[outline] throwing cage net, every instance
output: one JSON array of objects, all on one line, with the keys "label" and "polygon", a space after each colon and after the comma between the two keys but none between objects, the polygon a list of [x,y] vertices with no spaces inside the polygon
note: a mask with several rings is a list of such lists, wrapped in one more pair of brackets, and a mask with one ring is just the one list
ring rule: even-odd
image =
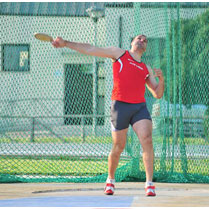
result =
[{"label": "throwing cage net", "polygon": [[[1,2],[0,7],[1,37],[0,81],[0,182],[104,182],[107,177],[108,166],[107,159],[112,145],[110,119],[111,94],[113,82],[112,77],[112,63],[110,59],[87,56],[66,48],[54,49],[50,43],[39,41],[33,37],[36,32],[46,33],[55,38],[59,36],[70,41],[81,42],[103,47],[114,46],[129,50],[131,41],[135,35],[144,34],[148,37],[148,46],[142,60],[153,68],[161,68],[165,78],[165,90],[163,98],[159,100],[154,99],[147,89],[146,94],[147,106],[152,116],[153,124],[153,142],[155,155],[154,168],[154,181],[163,182],[200,182],[209,183],[209,162],[208,158],[209,150],[209,73],[208,68],[209,52],[208,35],[209,27],[208,22],[209,16],[208,3],[104,3],[37,3],[5,3]],[[142,159],[142,148],[133,130],[129,128],[126,147],[121,156],[120,162],[116,172],[116,181],[145,181],[145,171]]]}]

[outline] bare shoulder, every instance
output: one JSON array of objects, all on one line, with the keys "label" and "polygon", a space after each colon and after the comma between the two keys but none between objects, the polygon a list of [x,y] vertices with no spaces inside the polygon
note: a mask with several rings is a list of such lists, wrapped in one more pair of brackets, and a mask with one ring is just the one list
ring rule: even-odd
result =
[{"label": "bare shoulder", "polygon": [[113,56],[112,57],[113,60],[117,60],[119,57],[125,53],[125,50],[117,47],[111,46],[113,47],[108,47],[111,52]]}]

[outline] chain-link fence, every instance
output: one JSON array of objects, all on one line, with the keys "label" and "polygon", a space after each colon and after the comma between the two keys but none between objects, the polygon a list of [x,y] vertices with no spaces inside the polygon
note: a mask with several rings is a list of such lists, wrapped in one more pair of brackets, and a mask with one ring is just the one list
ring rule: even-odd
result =
[{"label": "chain-link fence", "polygon": [[[113,46],[129,49],[131,40],[136,34],[145,34],[148,38],[148,47],[146,52],[143,56],[143,62],[154,68],[162,68],[165,79],[165,92],[163,98],[159,100],[154,99],[147,90],[146,97],[147,104],[153,120],[153,141],[155,154],[154,171],[154,181],[175,182],[209,182],[209,169],[208,165],[209,143],[209,79],[208,62],[209,46],[208,41],[209,33],[208,19],[209,14],[208,3],[113,3],[55,3],[39,2],[23,3],[2,3],[0,5],[1,33],[0,92],[0,182],[96,182],[105,181],[107,176],[107,158],[112,146],[111,141],[110,110],[112,85],[112,63],[110,59],[87,56],[66,48],[58,49],[53,48],[50,43],[40,42],[34,38],[34,33],[39,32],[46,33],[54,37],[61,36],[65,39],[77,42],[82,42],[104,47]],[[142,160],[142,151],[138,139],[130,127],[128,134],[126,147],[122,155],[116,174],[116,181],[129,180],[145,180],[145,171]]]}]

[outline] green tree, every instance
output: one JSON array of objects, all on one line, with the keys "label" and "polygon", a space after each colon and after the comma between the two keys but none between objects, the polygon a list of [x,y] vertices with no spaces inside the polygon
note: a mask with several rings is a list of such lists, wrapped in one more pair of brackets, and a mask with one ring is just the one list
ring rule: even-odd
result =
[{"label": "green tree", "polygon": [[[199,103],[204,104],[209,106],[209,79],[208,64],[209,45],[208,41],[209,33],[209,27],[208,23],[209,15],[208,9],[206,12],[194,19],[180,20],[180,25],[181,39],[179,44],[179,29],[177,21],[173,21],[171,25],[169,37],[170,51],[170,66],[169,66],[171,70],[170,75],[170,81],[165,80],[170,83],[170,96],[168,99],[168,92],[165,93],[165,98],[173,103],[173,87],[173,73],[174,63],[176,67],[176,100],[178,104],[179,98],[179,73],[178,68],[181,67],[182,71],[182,79],[181,77],[182,85],[182,103],[186,105],[190,105]],[[161,68],[166,70],[167,66],[167,52],[165,49],[164,58],[161,64]],[[173,61],[173,47],[175,47],[175,61]],[[181,63],[179,63],[178,56],[179,52],[181,52]],[[174,23],[174,40],[173,38],[172,29],[173,25]]]}]

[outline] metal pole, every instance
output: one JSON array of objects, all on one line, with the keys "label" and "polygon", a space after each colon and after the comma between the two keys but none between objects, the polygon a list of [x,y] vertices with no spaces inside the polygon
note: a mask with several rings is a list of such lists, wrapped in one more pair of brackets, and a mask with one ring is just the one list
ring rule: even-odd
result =
[{"label": "metal pole", "polygon": [[188,169],[187,161],[186,148],[184,138],[183,118],[182,105],[182,67],[181,52],[182,54],[181,47],[182,47],[181,42],[181,30],[180,13],[180,3],[178,2],[177,12],[178,18],[178,47],[179,45],[178,52],[178,60],[179,78],[179,96],[180,114],[180,131],[179,129],[180,135],[180,146],[181,160],[181,164],[183,172],[184,172],[184,176],[188,179],[187,171]]},{"label": "metal pole", "polygon": [[166,76],[167,80],[166,92],[167,100],[167,104],[164,105],[167,105],[167,111],[163,111],[164,124],[163,141],[162,149],[162,153],[160,161],[160,169],[164,174],[166,171],[166,148],[167,142],[166,144],[166,139],[168,136],[168,150],[169,148],[169,134],[170,136],[169,129],[169,114],[170,94],[170,46],[169,33],[168,14],[168,4],[167,1],[164,5],[164,11],[166,35],[166,56],[167,68],[166,66],[167,74]]},{"label": "metal pole", "polygon": [[175,31],[174,24],[175,24],[174,15],[174,8],[172,8],[171,12],[172,30],[172,49],[173,67],[173,132],[172,149],[172,158],[171,173],[173,173],[174,167],[174,156],[176,140],[176,108],[176,53],[175,55],[176,51]]},{"label": "metal pole", "polygon": [[[138,138],[136,138],[134,133],[132,129],[130,130],[132,142],[132,153],[134,153],[134,154],[132,162],[132,167],[130,173],[130,175],[134,177],[138,177],[140,172],[140,151],[141,147]],[[140,17],[141,3],[139,2],[134,2],[134,34],[135,36],[139,34],[140,32]]]},{"label": "metal pole", "polygon": [[85,127],[84,116],[82,116],[81,119],[82,133],[82,141],[84,144],[85,140]]},{"label": "metal pole", "polygon": [[[93,68],[93,132],[96,137],[96,131],[97,113],[97,103],[98,85],[98,81],[97,76],[98,78],[97,71],[97,59],[94,55]],[[93,6],[93,7],[87,9],[86,11],[93,20],[94,24],[94,45],[97,46],[97,22],[99,19],[99,18],[103,16],[103,14],[104,10],[102,9],[97,8]]]},{"label": "metal pole", "polygon": [[33,142],[34,142],[34,135],[35,123],[35,119],[33,116],[31,119],[32,128],[31,129],[31,134],[30,141]]},{"label": "metal pole", "polygon": [[[96,119],[97,117],[96,118],[97,110],[97,88],[98,84],[97,75],[97,58],[98,57],[94,56],[93,65],[93,132],[96,137]],[[97,43],[97,22],[98,18],[95,18],[93,19],[94,23],[94,44],[96,47]]]},{"label": "metal pole", "polygon": [[141,6],[141,2],[134,2],[134,36],[139,35],[141,31],[140,28],[140,14]]}]

